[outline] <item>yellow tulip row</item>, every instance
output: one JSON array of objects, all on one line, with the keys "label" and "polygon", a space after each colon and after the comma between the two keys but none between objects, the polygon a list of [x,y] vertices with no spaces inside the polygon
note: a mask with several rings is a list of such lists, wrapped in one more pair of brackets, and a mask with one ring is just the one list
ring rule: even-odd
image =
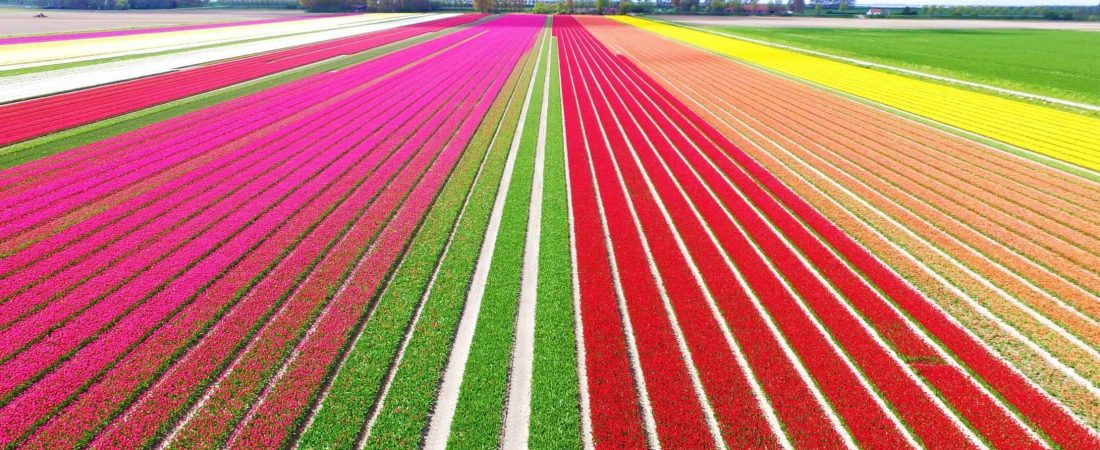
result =
[{"label": "yellow tulip row", "polygon": [[644,19],[619,16],[615,20],[664,36],[817,84],[876,102],[963,130],[1100,172],[1100,119],[1030,103],[866,68],[829,59]]}]

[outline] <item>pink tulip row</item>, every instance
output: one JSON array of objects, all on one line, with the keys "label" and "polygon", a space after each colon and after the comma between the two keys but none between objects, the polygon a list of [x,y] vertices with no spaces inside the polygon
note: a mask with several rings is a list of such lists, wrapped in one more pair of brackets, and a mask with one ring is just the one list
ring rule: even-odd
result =
[{"label": "pink tulip row", "polygon": [[[397,174],[420,174],[442,145],[426,138],[439,129],[439,122],[426,122],[425,113],[439,116],[458,100],[438,98],[448,85],[424,89],[449,70],[454,81],[476,79],[478,59],[468,58],[470,43],[441,54],[400,76],[389,78],[363,92],[380,93],[374,99],[351,97],[347,102],[364,105],[358,113],[311,122],[351,124],[355,132],[344,137],[328,127],[330,152],[341,145],[348,153],[312,178],[302,169],[298,178],[288,176],[275,186],[304,185],[277,191],[252,192],[251,201],[216,212],[202,211],[187,220],[210,218],[197,228],[188,222],[166,231],[148,231],[159,241],[144,248],[163,248],[161,242],[182,242],[182,247],[162,259],[159,252],[134,251],[96,277],[108,282],[136,270],[143,272],[114,291],[97,283],[80,284],[72,293],[90,296],[110,294],[49,337],[50,346],[31,346],[4,365],[29,372],[51,369],[43,378],[1,409],[0,444],[23,436],[57,404],[69,401],[73,390],[89,389],[32,436],[30,443],[71,444],[95,430],[135,396],[129,392],[150,382],[187,344],[209,330],[210,336],[200,341],[126,416],[133,418],[143,405],[155,407],[150,422],[129,420],[128,427],[148,422],[142,433],[125,432],[127,439],[145,440],[154,435],[165,420],[185,406],[143,401],[167,390],[185,388],[181,401],[225,361],[255,326],[283,303],[282,298],[298,277],[349,223],[357,223],[356,229],[380,228],[401,200],[391,194],[370,202],[385,185],[388,193],[408,190],[411,175],[398,175],[408,186],[400,190],[386,180]],[[413,62],[471,36],[473,32],[407,51]],[[225,300],[253,282],[254,274],[266,269],[272,270],[236,307]],[[380,101],[387,89],[423,89],[420,95]],[[416,152],[416,146],[400,145],[407,140],[436,146],[436,150]],[[221,185],[209,183],[198,185],[210,199]],[[45,367],[50,363],[67,352],[73,356],[56,368]],[[24,374],[5,381],[5,386],[39,376]],[[257,162],[265,179],[278,177]],[[356,209],[370,204],[363,217],[356,221]],[[142,298],[154,295],[149,301],[130,304],[125,299]],[[270,263],[285,253],[288,258],[271,269]],[[299,235],[309,232],[303,241],[287,253]],[[327,156],[310,153],[310,165]],[[192,212],[202,202],[183,202]],[[357,117],[370,117],[369,123],[351,121]],[[223,224],[246,223],[240,230]],[[376,105],[382,113],[364,114]],[[212,275],[225,274],[211,285]],[[238,193],[252,191],[247,187],[234,190]],[[407,59],[393,65],[400,67],[411,61]],[[362,244],[345,238],[340,243]],[[88,386],[98,373],[103,378]],[[227,314],[223,320],[214,324],[220,314]],[[108,221],[100,231],[117,223]],[[133,222],[118,227],[127,231]],[[285,328],[269,324],[267,330]],[[261,160],[282,161],[277,156]],[[93,336],[91,344],[79,343]],[[247,180],[251,175],[230,178]],[[329,277],[343,273],[336,269]]]},{"label": "pink tulip row", "polygon": [[[165,139],[164,133],[168,131],[182,132],[188,129],[188,125],[193,124],[192,116],[175,118],[161,123],[149,133],[141,133],[135,132],[96,144],[87,146],[83,149],[64,153],[50,158],[46,161],[14,168],[13,171],[18,172],[19,177],[0,180],[0,189],[7,190],[10,184],[17,183],[24,179],[32,179],[54,169],[65,168],[69,173],[73,173],[72,164],[84,161],[90,156],[102,157],[108,154],[105,147],[113,147],[112,151],[127,150],[129,147],[119,147],[113,144],[126,144],[130,141],[156,139],[156,143],[162,143]],[[316,78],[339,77],[343,74],[325,74],[318,77],[313,77],[263,91],[253,95],[224,103],[193,114],[203,114],[209,120],[217,122],[240,122],[251,118],[240,115],[240,109],[256,102],[276,99],[285,101],[293,99],[284,96],[290,91],[298,91],[310,95],[302,99],[315,98],[323,99],[323,92],[307,89],[316,86]],[[377,40],[379,36],[375,34],[359,37],[366,40]],[[278,55],[274,54],[265,56],[262,62],[253,63],[267,64],[267,59]],[[106,168],[93,164],[86,164],[83,168]],[[170,123],[174,123],[175,127],[163,127]]]},{"label": "pink tulip row", "polygon": [[[295,358],[285,373],[264,395],[247,421],[242,423],[231,445],[246,448],[273,448],[285,444],[290,431],[304,419],[311,399],[317,394],[324,378],[333,367],[357,323],[362,320],[376,291],[430,205],[435,195],[478,125],[478,118],[484,115],[492,100],[522,52],[529,48],[541,20],[526,18],[498,38],[503,44],[491,54],[499,57],[495,73],[485,78],[492,83],[477,103],[465,103],[455,119],[467,116],[464,122],[453,120],[443,128],[459,130],[413,193],[405,200],[404,205],[370,250],[317,324],[313,335],[298,347]],[[437,140],[445,141],[445,137],[433,136]]]},{"label": "pink tulip row", "polygon": [[[4,263],[22,268],[16,276],[3,279],[0,294],[7,295],[27,283],[36,281],[38,277],[54,273],[64,264],[82,257],[90,249],[98,249],[106,243],[125,235],[120,226],[104,227],[123,217],[128,218],[127,225],[138,224],[173,210],[194,211],[207,204],[200,202],[194,205],[181,207],[180,201],[190,198],[185,195],[168,195],[182,191],[184,194],[201,192],[202,187],[224,184],[228,187],[239,188],[240,184],[226,184],[222,178],[255,164],[258,157],[273,158],[269,153],[254,151],[260,148],[268,149],[276,145],[287,145],[286,138],[290,133],[299,131],[289,126],[265,136],[254,129],[252,142],[242,146],[240,141],[232,144],[238,148],[234,157],[246,157],[233,161],[233,165],[219,169],[216,164],[209,170],[197,170],[164,185],[170,186],[167,193],[158,187],[147,193],[158,200],[154,203],[145,203],[144,195],[109,210],[26,249]],[[328,109],[321,109],[305,119],[312,125],[311,131],[326,122],[320,118],[331,113]],[[50,258],[31,266],[22,267],[27,261],[35,261],[52,254]],[[186,184],[200,179],[205,185]],[[205,196],[205,200],[221,198]],[[74,279],[69,274],[66,279]],[[97,234],[88,234],[93,230]],[[70,244],[79,241],[78,245]]]},{"label": "pink tulip row", "polygon": [[[171,197],[160,199],[171,205],[168,214],[151,215],[157,219],[134,232],[125,228],[131,222],[116,222],[114,227],[100,228],[97,236],[81,235],[82,246],[62,247],[57,256],[20,269],[2,282],[1,292],[8,294],[23,289],[17,300],[3,304],[4,317],[23,318],[16,325],[4,330],[0,335],[11,338],[0,346],[0,359],[6,359],[39,337],[48,329],[56,326],[103,294],[101,286],[113,286],[109,281],[120,280],[119,276],[177,247],[218,218],[223,221],[246,216],[238,211],[232,216],[219,215],[239,208],[244,200],[251,200],[251,204],[265,204],[255,198],[248,198],[281,173],[276,171],[254,180],[242,190],[240,184],[223,183],[223,190],[233,188],[237,195],[223,199],[211,193],[183,205],[171,204]],[[436,43],[359,70],[347,70],[349,76],[377,76],[406,65],[461,37],[456,36],[441,43]],[[272,141],[287,136],[289,131],[301,131],[293,127],[284,127],[284,131],[245,146],[242,154],[256,154],[259,148],[271,152]],[[71,288],[78,284],[78,289],[69,295],[70,301],[52,303],[28,317],[22,317],[50,298],[52,293]],[[324,109],[302,119],[314,132],[317,125],[329,123],[333,117],[322,120],[330,110]],[[292,154],[298,152],[294,140],[283,140],[282,144]],[[346,85],[346,77],[328,81],[329,84]],[[157,249],[162,253],[135,251],[141,247]],[[88,247],[97,251],[89,256],[79,253]],[[93,228],[100,225],[97,217],[90,220]],[[283,180],[282,186],[295,186],[294,182]],[[355,105],[354,98],[349,98],[343,105]],[[214,207],[203,200],[220,200]],[[163,234],[172,229],[184,230],[173,234]],[[352,114],[361,114],[371,110],[359,109]],[[35,253],[39,248],[31,248],[25,253]],[[325,134],[332,130],[319,130],[316,134]],[[112,266],[105,272],[106,262],[112,262]],[[314,154],[300,153],[298,159]],[[272,171],[272,167],[261,167],[262,171]],[[34,288],[27,290],[28,283],[34,283]],[[79,284],[93,275],[89,283]],[[286,163],[282,168],[295,167]],[[5,380],[0,379],[0,385],[6,385]],[[236,177],[248,181],[250,177]]]},{"label": "pink tulip row", "polygon": [[[293,111],[302,110],[324,101],[344,89],[345,84],[331,83],[327,89],[320,89],[315,80],[302,80],[192,114],[167,121],[145,129],[67,152],[52,158],[16,168],[0,180],[0,191],[5,194],[0,201],[0,236],[15,236],[33,226],[149,176],[174,164],[188,160],[248,134],[259,126],[276,124],[282,115],[256,114],[250,111],[281,109]],[[367,74],[354,71],[342,71],[311,78],[354,80]],[[421,50],[428,53],[454,39],[449,36]],[[216,128],[192,126],[201,116],[205,122],[216,124]],[[151,147],[135,147],[136,142],[143,142]],[[301,93],[295,96],[285,95],[292,91]],[[106,160],[114,164],[101,164]]]},{"label": "pink tulip row", "polygon": [[[286,310],[286,315],[279,316],[255,339],[256,345],[243,355],[239,364],[218,384],[209,400],[177,438],[176,443],[181,447],[214,445],[229,432],[235,420],[243,414],[264,384],[278,368],[281,361],[301,337],[301,333],[320,313],[332,291],[339,285],[343,274],[368,245],[372,245],[366,261],[373,259],[375,254],[384,259],[375,263],[365,262],[367,266],[385,269],[397,256],[396,252],[377,253],[387,243],[375,237],[412,183],[442,144],[443,135],[429,140],[437,128],[453,129],[454,125],[443,122],[455,118],[446,116],[455,105],[464,102],[460,97],[452,100],[415,136],[409,141],[433,146],[432,153],[422,153],[418,158],[416,170],[407,170],[398,178],[391,182],[386,191],[352,227],[344,237],[331,248],[307,281],[293,293],[289,303],[304,303],[296,308]],[[465,47],[454,50],[474,61],[484,61],[491,53],[477,53]],[[417,203],[407,200],[398,213],[399,218],[411,213],[406,210]],[[467,86],[458,95],[466,95],[470,92],[484,90],[483,86]],[[471,81],[485,78],[476,72],[467,72],[466,79]],[[351,313],[350,309],[339,307],[333,304],[330,308]],[[299,378],[286,378],[287,382],[298,384]],[[481,38],[469,45],[485,44]],[[392,220],[385,230],[392,230],[395,224]],[[414,207],[417,214],[423,211]]]},{"label": "pink tulip row", "polygon": [[[66,350],[104,322],[118,315],[120,310],[125,310],[123,301],[134,298],[141,298],[139,286],[144,287],[140,282],[159,278],[155,276],[169,271],[157,271],[155,265],[152,270],[147,270],[118,292],[96,305],[94,309],[89,309],[80,320],[74,320],[75,326],[63,328],[53,333],[49,341],[52,345],[39,345],[20,354],[17,358],[4,365],[14,369],[3,378],[4,393],[10,388],[23,382],[38,370],[55,359]],[[66,307],[72,308],[79,304],[75,301],[59,301],[50,305],[55,309],[47,308],[37,315],[19,322],[16,327],[3,331],[16,342],[5,349],[18,347],[25,339],[20,339],[37,325],[47,327],[57,318],[48,317],[47,312],[65,311]],[[191,249],[183,249],[173,254],[174,260],[162,260],[159,265],[172,264],[184,264],[196,254],[203,253],[189,250],[221,240],[209,239],[211,233],[206,233],[202,239],[188,242]],[[125,275],[141,262],[157,255],[153,252],[143,252],[131,255],[138,256],[139,261],[129,265],[115,264],[108,273],[99,275],[107,282],[115,275]],[[360,139],[372,129],[356,127],[352,120],[361,116],[356,112],[343,121],[344,127],[356,130],[360,135],[356,139]],[[93,290],[87,293],[73,292],[76,298],[94,297],[97,289],[102,289],[103,283],[90,283],[79,286]],[[246,209],[232,213],[237,220],[230,220],[225,223],[242,223],[252,210]],[[257,198],[252,204],[254,209],[273,204],[274,198]],[[398,59],[385,65],[389,67],[398,67],[407,63],[407,59]],[[297,186],[299,179],[290,179],[283,182],[286,188]],[[207,209],[200,212],[196,218],[219,215],[208,215],[212,209]],[[168,238],[178,234],[182,240],[194,232],[168,234]],[[313,155],[313,153],[300,152],[300,147],[293,147],[292,154],[296,152],[302,155]],[[347,105],[359,105],[354,98],[350,98]],[[362,113],[371,112],[370,107],[356,111]],[[324,133],[329,140],[334,139],[335,134]],[[262,223],[278,224],[278,220],[260,222]],[[333,117],[319,123],[332,123]],[[415,56],[423,56],[418,52],[409,52]],[[338,145],[330,148],[340,151],[341,147]],[[294,208],[283,208],[283,212],[288,212]],[[308,176],[308,170],[298,176]],[[195,229],[198,227],[187,227],[183,230]],[[232,232],[231,228],[220,233]],[[153,303],[148,305],[161,306],[161,304]],[[346,159],[345,166],[352,163]],[[42,320],[29,320],[42,317]],[[373,103],[366,103],[367,107]],[[370,145],[363,148],[370,149]],[[241,189],[246,192],[250,189]],[[128,319],[136,316],[130,315]]]},{"label": "pink tulip row", "polygon": [[178,71],[20,102],[0,107],[0,131],[0,146],[13,143],[119,115],[314,63],[342,55],[349,55],[404,39],[477,20],[479,15],[463,15],[384,31],[315,43],[204,66]]}]

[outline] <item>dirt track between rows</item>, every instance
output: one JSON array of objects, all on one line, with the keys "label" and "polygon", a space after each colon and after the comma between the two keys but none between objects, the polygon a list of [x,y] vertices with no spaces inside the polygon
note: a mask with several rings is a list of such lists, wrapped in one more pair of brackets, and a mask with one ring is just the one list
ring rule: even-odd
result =
[{"label": "dirt track between rows", "polygon": [[[592,21],[586,25],[613,48],[628,55],[679,96],[687,98],[694,109],[836,223],[887,262],[1014,363],[1092,421],[1100,420],[1094,397],[1043,363],[1034,348],[1026,348],[1005,329],[1010,325],[1094,383],[1100,379],[1095,350],[1100,344],[1099,277],[1095,270],[1100,235],[1097,198],[1099,185],[770,74],[627,27]],[[997,319],[979,313],[979,308],[987,308]],[[940,276],[959,291],[938,282]]]}]

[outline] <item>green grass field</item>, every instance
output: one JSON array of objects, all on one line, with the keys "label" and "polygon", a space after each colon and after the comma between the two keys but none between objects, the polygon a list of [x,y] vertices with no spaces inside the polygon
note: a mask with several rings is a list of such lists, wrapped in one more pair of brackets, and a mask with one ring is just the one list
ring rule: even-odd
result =
[{"label": "green grass field", "polygon": [[717,31],[915,70],[1078,102],[1100,104],[1100,33],[1080,31],[1030,30],[1017,29],[1003,30],[976,30],[944,29],[926,30],[709,27]]}]

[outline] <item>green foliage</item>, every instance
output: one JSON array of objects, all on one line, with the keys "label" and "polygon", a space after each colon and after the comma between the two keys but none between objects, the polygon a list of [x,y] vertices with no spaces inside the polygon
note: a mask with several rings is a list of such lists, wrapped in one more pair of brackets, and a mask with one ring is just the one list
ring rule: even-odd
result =
[{"label": "green foliage", "polygon": [[474,182],[498,123],[503,115],[508,96],[518,77],[514,74],[487,114],[417,233],[408,252],[377,302],[375,310],[364,325],[360,335],[350,350],[347,360],[334,376],[330,390],[312,423],[302,433],[300,448],[348,448],[353,446],[373,403],[377,400],[378,390],[398,350],[405,333],[457,221],[469,190]]},{"label": "green foliage", "polygon": [[[527,84],[534,70],[534,52],[513,86],[515,90],[503,90],[499,97],[519,98],[507,106],[499,123],[499,133],[494,140],[492,131],[485,133],[480,145],[491,146],[482,170],[469,196],[468,202],[456,226],[453,239],[444,257],[432,291],[424,301],[422,316],[417,323],[403,359],[392,382],[389,394],[366,445],[370,449],[416,448],[427,425],[434,399],[440,384],[466,295],[501,179],[507,153],[518,121]],[[387,364],[391,359],[378,359]]]},{"label": "green foliage", "polygon": [[344,11],[350,9],[350,5],[347,0],[299,0],[302,7],[304,9],[311,12],[333,12]]},{"label": "green foliage", "polygon": [[780,28],[749,28],[725,27],[720,31],[815,50],[1017,90],[1100,105],[1100,65],[1096,64],[1096,49],[1100,47],[1100,33],[1062,30],[944,30]]},{"label": "green foliage", "polygon": [[654,2],[643,1],[641,2],[631,3],[630,8],[630,13],[641,14],[653,14],[655,10],[654,9]]},{"label": "green foliage", "polygon": [[522,277],[531,198],[545,77],[548,63],[547,55],[548,39],[540,46],[542,58],[536,72],[528,104],[528,111],[522,126],[509,187],[506,196],[498,234],[495,241],[484,243],[495,247],[476,323],[475,332],[461,385],[460,393],[448,443],[448,448],[498,448],[504,408],[507,395],[509,373]]},{"label": "green foliage", "polygon": [[551,79],[547,124],[542,213],[536,311],[535,348],[531,392],[530,448],[568,449],[581,447],[580,436],[579,395],[572,284],[571,253],[569,241],[568,201],[567,180],[565,174],[565,156],[558,60],[554,57],[550,71]]},{"label": "green foliage", "polygon": [[555,4],[548,3],[542,2],[536,2],[532,9],[532,13],[537,14],[553,14],[558,11],[558,7],[561,3]]}]

